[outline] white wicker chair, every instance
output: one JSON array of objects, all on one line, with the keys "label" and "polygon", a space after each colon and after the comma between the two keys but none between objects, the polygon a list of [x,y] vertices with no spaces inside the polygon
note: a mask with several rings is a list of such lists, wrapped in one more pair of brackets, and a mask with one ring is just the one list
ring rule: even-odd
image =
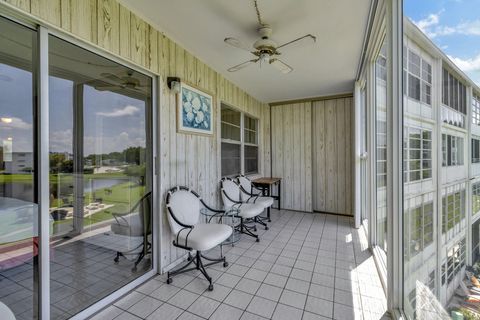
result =
[{"label": "white wicker chair", "polygon": [[[267,217],[261,217],[271,223],[270,207],[271,208],[274,202],[274,197],[262,196],[262,191],[256,188],[248,178],[243,175],[238,175],[237,180],[241,189],[241,197],[242,201],[249,203],[253,203],[260,204],[267,210]],[[268,229],[266,225],[264,226]]]},{"label": "white wicker chair", "polygon": [[[256,234],[251,231],[256,231],[256,223],[259,223],[258,217],[264,210],[264,206],[259,204],[243,202],[241,198],[241,188],[235,181],[230,178],[223,178],[221,181],[221,189],[222,197],[225,208],[229,208],[233,207],[239,210],[238,217],[240,220],[240,224],[238,227],[239,232],[250,236],[254,238],[259,242],[259,236]],[[249,225],[251,221],[254,225]]]},{"label": "white wicker chair", "polygon": [[[178,186],[169,190],[167,195],[166,202],[168,213],[168,219],[171,230],[175,237],[173,245],[191,252],[192,250],[197,253],[193,256],[189,255],[189,259],[188,263],[176,270],[167,273],[167,282],[169,285],[172,281],[172,276],[193,270],[200,270],[201,272],[209,282],[209,291],[213,290],[212,278],[208,274],[205,268],[210,265],[223,262],[224,267],[229,266],[221,251],[221,257],[217,259],[210,258],[203,255],[202,252],[212,249],[220,245],[232,235],[232,227],[224,224],[212,223],[200,223],[200,211],[202,207],[217,213],[218,218],[222,218],[224,211],[210,208],[197,193],[186,187]],[[205,264],[203,263],[202,258],[212,262]],[[186,268],[194,262],[195,267]]]}]

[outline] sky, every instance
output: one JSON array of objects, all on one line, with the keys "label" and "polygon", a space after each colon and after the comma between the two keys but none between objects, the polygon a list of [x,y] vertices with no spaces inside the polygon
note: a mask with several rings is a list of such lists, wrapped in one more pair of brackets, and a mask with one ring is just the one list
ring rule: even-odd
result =
[{"label": "sky", "polygon": [[440,48],[448,55],[450,59],[474,81],[480,87],[480,0],[404,0],[404,14],[408,17]]},{"label": "sky", "polygon": [[[106,91],[99,91],[89,86],[85,86],[84,93],[84,155],[97,154],[106,154],[112,152],[120,152],[129,147],[136,146],[145,147],[146,136],[145,125],[145,102],[112,92]],[[0,73],[6,80],[0,79],[0,119],[11,119],[9,123],[0,120],[0,147],[8,141],[12,144],[13,152],[33,152],[32,74],[29,72],[0,63]],[[50,76],[50,152],[73,153],[73,89],[71,81]]]},{"label": "sky", "polygon": [[[145,112],[146,108],[145,101],[105,90],[101,91],[85,84],[83,95],[84,155],[120,152],[129,147],[145,147],[146,139]],[[14,63],[15,59],[6,59],[0,62],[0,147],[12,145],[12,152],[33,152],[33,135],[34,131],[32,74],[28,66]],[[74,109],[73,98],[73,82],[52,75],[49,80],[50,118],[50,140],[49,151],[73,153],[73,113]],[[124,67],[52,37],[50,42],[52,53],[49,57],[51,65],[62,70],[66,68],[74,73],[80,79],[92,77],[101,77],[102,69],[95,66],[102,66],[116,74],[125,75],[128,70]],[[17,57],[25,61],[32,61],[33,31],[0,19],[0,52],[3,57]],[[69,49],[65,58],[55,52],[63,49]]]}]

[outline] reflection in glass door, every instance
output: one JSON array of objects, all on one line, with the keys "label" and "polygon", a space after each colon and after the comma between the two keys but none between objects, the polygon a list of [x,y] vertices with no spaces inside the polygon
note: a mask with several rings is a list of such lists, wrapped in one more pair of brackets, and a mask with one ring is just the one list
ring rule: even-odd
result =
[{"label": "reflection in glass door", "polygon": [[[38,319],[38,229],[38,209],[35,191],[35,144],[35,126],[33,117],[35,104],[36,75],[34,65],[36,42],[36,32],[0,17],[0,309],[12,311],[17,319]],[[2,313],[0,318],[7,315]]]},{"label": "reflection in glass door", "polygon": [[367,192],[368,184],[368,178],[367,165],[368,161],[367,144],[367,119],[366,96],[366,88],[362,88],[360,92],[360,181],[361,185],[360,186],[360,207],[361,223],[365,226],[364,230],[368,230],[368,204],[367,206],[368,196]]},{"label": "reflection in glass door", "polygon": [[376,209],[376,245],[385,251],[387,250],[387,205],[386,201],[387,173],[387,63],[386,44],[384,42],[376,61],[375,68],[376,81],[375,90],[375,103],[376,123],[375,127],[376,147]]},{"label": "reflection in glass door", "polygon": [[152,178],[150,116],[152,91],[151,78],[50,35],[49,41],[50,139],[50,214],[53,221],[53,232],[51,236],[51,319],[67,319],[152,269],[151,198]]}]

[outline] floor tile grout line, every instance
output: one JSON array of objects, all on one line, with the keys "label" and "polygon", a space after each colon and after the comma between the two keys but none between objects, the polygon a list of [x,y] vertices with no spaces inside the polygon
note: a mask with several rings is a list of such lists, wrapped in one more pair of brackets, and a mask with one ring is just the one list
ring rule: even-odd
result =
[{"label": "floor tile grout line", "polygon": [[[288,277],[279,299],[281,299],[281,297],[286,289],[285,289],[291,274],[293,271],[293,270],[298,258],[298,256],[297,254],[295,261],[295,262],[291,269]],[[280,302],[280,300],[279,300],[273,311],[272,315],[272,317],[275,312],[277,307]],[[289,240],[292,239],[293,235],[296,232],[294,231],[290,237]],[[295,229],[296,230],[301,222],[301,219],[300,221]],[[302,221],[304,219],[305,215],[303,215],[302,217]],[[302,319],[303,317],[304,309],[302,312]],[[303,310],[305,307],[306,299],[305,301]],[[311,226],[311,224],[309,229],[310,231]],[[305,243],[305,240],[302,242]],[[307,233],[308,235],[308,232]],[[306,237],[305,238],[306,240]],[[303,244],[302,245],[303,247]],[[307,293],[308,295],[308,292]]]},{"label": "floor tile grout line", "polygon": [[332,311],[332,315],[331,317],[333,320],[335,316],[334,312],[335,300],[336,280],[337,267],[336,266],[337,263],[336,258],[337,254],[338,236],[338,217],[335,217],[336,223],[335,242],[335,247],[334,266],[334,275],[333,279],[334,283],[333,294]]},{"label": "floor tile grout line", "polygon": [[[276,303],[275,307],[272,313],[272,317],[274,313],[282,295],[285,287],[288,281],[288,277],[287,276],[287,281],[282,289],[282,293],[280,295],[279,299]],[[248,307],[253,299],[252,297],[252,299],[247,306],[242,314],[241,318],[245,312],[247,312]],[[287,223],[291,221],[295,215],[291,215],[293,216],[290,216],[287,222],[284,226],[288,224]],[[267,273],[267,276],[262,280],[261,284],[262,284],[266,283],[264,281],[268,275]],[[293,235],[293,231],[292,234],[289,238],[289,241]],[[280,256],[275,260],[274,264],[278,259]],[[266,300],[273,301],[269,299],[268,299]],[[273,268],[273,264],[272,267],[269,269]],[[288,244],[288,240],[286,243]],[[260,286],[259,288],[262,286],[260,284]],[[256,292],[258,292],[258,288]],[[286,246],[282,247],[284,248]],[[282,249],[283,252],[284,249]],[[291,270],[290,273],[291,275]],[[255,294],[254,297],[256,296]],[[297,224],[298,226],[298,223]],[[292,268],[293,270],[293,267]]]},{"label": "floor tile grout line", "polygon": [[[327,228],[331,228],[335,230],[335,247],[332,251],[335,260],[333,264],[333,292],[332,317],[335,317],[335,304],[336,278],[338,273],[338,269],[348,270],[343,262],[341,269],[338,264],[337,257],[339,245],[343,243],[339,237],[339,232],[351,232],[355,234],[350,221],[343,221],[341,218],[335,217],[333,223],[325,216],[321,218],[321,226],[318,219],[307,214],[295,215],[289,216],[287,212],[278,211],[278,221],[271,224],[275,229],[272,236],[268,236],[264,241],[265,245],[254,249],[255,243],[241,246],[244,250],[241,255],[235,254],[236,258],[234,262],[231,263],[231,267],[237,265],[248,270],[241,276],[234,273],[229,273],[229,268],[222,270],[222,268],[213,268],[218,275],[218,279],[225,274],[231,275],[239,278],[233,287],[227,287],[231,291],[222,299],[215,299],[205,296],[206,290],[200,293],[186,289],[189,284],[197,279],[201,279],[201,274],[197,274],[180,286],[174,286],[179,290],[166,301],[161,300],[139,291],[137,292],[143,296],[137,303],[148,296],[161,302],[162,304],[150,313],[147,317],[165,304],[173,306],[181,310],[179,317],[188,312],[188,308],[192,306],[201,297],[212,299],[218,304],[216,308],[212,309],[210,316],[214,314],[222,304],[230,305],[224,302],[233,289],[253,296],[245,308],[233,307],[241,311],[240,318],[245,315],[249,306],[255,297],[264,298],[257,295],[262,285],[266,284],[265,279],[271,274],[285,278],[285,283],[282,287],[274,286],[282,290],[277,300],[266,298],[276,304],[271,314],[274,315],[280,303],[280,299],[287,289],[287,285],[290,280],[303,281],[308,282],[308,288],[306,294],[306,298],[302,312],[303,317],[307,311],[305,308],[313,282],[313,275],[318,274],[327,277],[326,273],[321,273],[315,272],[315,268],[320,260],[319,253],[322,248],[322,241],[326,240],[331,241],[332,235],[329,231],[329,239],[325,238],[326,234]],[[186,308],[176,306],[169,302],[176,294],[184,290],[199,296]],[[256,281],[260,284],[254,291],[247,292],[237,288],[238,283],[244,279]],[[282,264],[285,268],[289,268],[288,273],[278,273],[270,271],[278,264],[277,260],[283,257],[293,260],[284,265]],[[252,280],[244,276],[251,270],[255,270],[260,271],[266,274],[262,281]],[[349,259],[338,259],[348,263],[352,262],[357,266],[357,244],[356,240],[352,239],[352,255],[353,261]],[[281,256],[285,252],[287,246],[294,246],[298,247],[298,252],[293,259],[289,256]],[[295,269],[300,270],[304,272],[310,272],[309,281],[301,273],[295,278],[291,277]],[[235,262],[242,257],[249,258],[248,267]],[[296,268],[297,262],[303,262],[313,264],[313,270],[309,271],[311,266],[306,265]],[[256,251],[255,258],[244,256],[245,252]],[[261,258],[265,253],[277,257],[273,260],[267,256],[265,260]],[[281,246],[272,246],[275,242],[277,238],[281,238]],[[320,233],[319,237],[315,237],[313,241],[308,241],[312,235],[316,235],[315,230]],[[307,256],[313,254],[311,249],[315,249],[316,253],[315,260]],[[288,233],[288,237],[282,238],[282,231],[287,229]],[[365,311],[362,301],[359,310],[363,315]],[[355,286],[359,291],[360,281],[353,281]],[[118,308],[123,312],[137,316],[133,313],[124,309]],[[362,300],[363,302],[363,297],[360,292],[357,292]],[[159,277],[151,280],[162,281]],[[300,310],[300,308],[288,305],[287,306]],[[271,249],[275,249],[273,254],[268,251]],[[307,248],[306,244],[307,242],[312,242]],[[298,291],[294,290],[292,291],[302,293],[302,290]],[[350,304],[340,304],[351,307]],[[264,265],[256,264],[261,261]],[[261,234],[268,234],[267,230]],[[326,264],[320,264],[324,266],[330,266]],[[161,286],[167,285],[164,282]],[[357,276],[354,280],[359,280]],[[347,225],[342,225],[347,222]]]},{"label": "floor tile grout line", "polygon": [[[223,300],[222,301],[212,313],[211,315],[213,315],[220,306],[221,305],[223,304],[225,300],[231,293],[230,291],[226,298]],[[197,276],[179,290],[184,290],[184,288],[191,282],[195,280],[195,278],[197,278],[201,275],[197,275]],[[244,316],[243,315],[246,311],[251,301],[249,303],[243,311],[241,316],[240,317]],[[255,297],[256,295],[255,293],[258,292],[258,291],[260,287],[258,287],[254,294],[247,293]],[[241,309],[236,307],[236,306],[229,305],[230,304],[224,303],[226,304],[230,306],[238,309],[241,310]],[[242,276],[235,286],[242,280],[240,279],[244,279],[244,276]],[[255,243],[251,243],[253,244],[248,248],[246,250],[250,249]],[[204,291],[195,301],[206,292]],[[222,275],[227,272],[228,268],[227,270],[222,272]],[[285,215],[285,213],[282,214],[280,210],[279,213],[281,215]],[[231,291],[235,290],[235,287],[233,287],[232,289],[231,287]],[[288,221],[292,220],[290,219],[294,216],[290,217]],[[250,270],[253,267],[249,267]],[[259,283],[263,284],[263,281]],[[184,310],[185,313],[188,310]],[[243,292],[245,291],[237,290]],[[185,290],[192,292],[186,289]],[[257,257],[256,262],[258,259]],[[192,305],[194,303],[193,301]],[[181,316],[181,315],[182,314],[178,315]],[[262,253],[264,252],[263,250]],[[262,271],[264,270],[259,270]],[[256,270],[258,270],[257,268]],[[246,279],[248,279],[247,277]],[[251,280],[250,278],[249,280]],[[253,298],[252,299],[253,301]]]},{"label": "floor tile grout line", "polygon": [[[307,310],[305,310],[309,295],[310,290],[311,288],[314,271],[312,270],[309,283],[309,289],[308,289],[305,301],[302,312],[302,320],[304,316],[306,311]],[[320,236],[320,243],[322,238],[325,226],[325,216],[323,220],[321,235]],[[318,254],[318,250],[320,249],[317,249],[317,253],[315,258],[314,269],[316,264],[319,255]],[[314,220],[313,222],[312,220],[308,233],[307,231],[307,237],[308,235],[308,234],[312,228]],[[314,219],[315,221],[315,216],[313,216],[313,221]]]}]

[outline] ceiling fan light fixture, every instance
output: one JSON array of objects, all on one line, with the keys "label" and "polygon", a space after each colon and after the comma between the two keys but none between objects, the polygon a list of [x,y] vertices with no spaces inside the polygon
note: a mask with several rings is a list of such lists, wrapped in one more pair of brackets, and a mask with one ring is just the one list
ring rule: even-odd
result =
[{"label": "ceiling fan light fixture", "polygon": [[269,63],[270,59],[270,55],[267,53],[263,53],[260,55],[260,59],[262,63]]}]

